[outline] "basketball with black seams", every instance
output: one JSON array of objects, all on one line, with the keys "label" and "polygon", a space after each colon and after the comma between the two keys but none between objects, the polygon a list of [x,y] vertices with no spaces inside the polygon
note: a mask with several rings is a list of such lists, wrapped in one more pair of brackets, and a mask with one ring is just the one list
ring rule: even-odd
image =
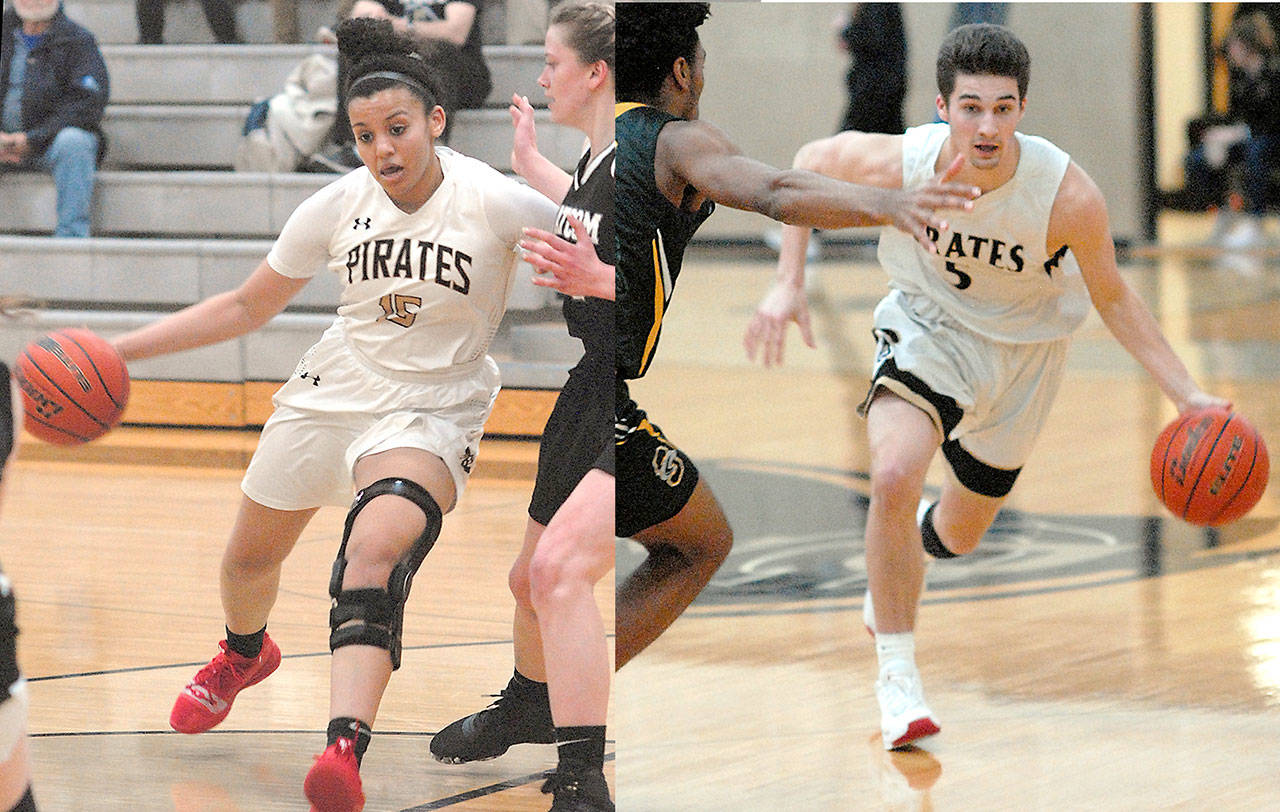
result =
[{"label": "basketball with black seams", "polygon": [[1156,494],[1173,514],[1194,525],[1215,527],[1227,524],[1242,517],[1257,504],[1266,488],[1269,474],[1269,458],[1264,440],[1251,423],[1238,413],[1219,409],[1207,409],[1181,415],[1167,425],[1156,440],[1150,463],[1151,478]]},{"label": "basketball with black seams", "polygon": [[78,445],[100,437],[119,423],[129,398],[130,382],[126,364],[111,344],[88,329],[66,328],[47,334],[27,345],[16,360],[15,376],[21,392],[26,430],[41,440],[58,445]]}]

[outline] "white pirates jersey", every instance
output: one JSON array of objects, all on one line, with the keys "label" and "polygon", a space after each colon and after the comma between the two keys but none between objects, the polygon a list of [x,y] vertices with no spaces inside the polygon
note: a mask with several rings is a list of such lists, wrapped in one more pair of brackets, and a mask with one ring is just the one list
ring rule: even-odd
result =
[{"label": "white pirates jersey", "polygon": [[359,167],[305,200],[290,217],[266,259],[272,268],[286,277],[309,278],[324,264],[345,283],[337,313],[347,346],[366,363],[388,374],[430,373],[482,359],[503,316],[517,258],[515,252],[522,226],[552,229],[557,207],[536,191],[505,176],[483,163],[438,146],[444,180],[422,207],[411,215],[397,208],[366,167]]},{"label": "white pirates jersey", "polygon": [[[1089,311],[1090,301],[1077,261],[1065,245],[1046,249],[1050,213],[1070,160],[1069,155],[1043,138],[1016,133],[1020,151],[1016,172],[1006,183],[976,199],[971,211],[949,210],[943,213],[950,229],[935,236],[939,254],[930,254],[911,236],[892,228],[882,229],[877,257],[890,276],[890,286],[911,294],[924,294],[965,327],[994,340],[1015,343],[1045,342],[1066,337],[1079,326]],[[916,188],[935,175],[935,163],[950,130],[946,123],[934,123],[908,129],[903,137],[903,188]]]}]

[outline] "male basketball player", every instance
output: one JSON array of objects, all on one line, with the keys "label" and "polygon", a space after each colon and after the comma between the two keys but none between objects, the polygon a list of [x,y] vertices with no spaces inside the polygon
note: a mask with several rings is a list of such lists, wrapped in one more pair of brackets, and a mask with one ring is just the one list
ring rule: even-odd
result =
[{"label": "male basketball player", "polygon": [[744,156],[722,131],[698,118],[705,54],[696,31],[710,14],[709,3],[644,3],[617,6],[617,228],[620,259],[617,275],[618,332],[615,435],[617,476],[616,533],[642,543],[648,558],[617,588],[615,663],[620,668],[668,627],[702,589],[728,553],[732,534],[721,508],[693,464],[630,399],[626,380],[644,376],[654,356],[662,323],[689,239],[718,203],[763,214],[779,221],[828,228],[891,224],[928,246],[930,233],[947,228],[934,209],[967,207],[977,191],[973,186],[950,183],[950,171],[910,189],[887,190],[839,182],[805,171],[776,169]]},{"label": "male basketball player", "polygon": [[[1015,132],[1025,110],[1030,61],[1025,46],[1005,27],[982,24],[957,27],[942,43],[937,60],[937,110],[942,122],[909,129],[903,136],[848,132],[805,145],[794,165],[836,178],[896,189],[912,189],[958,159],[964,163],[956,178],[983,190],[971,210],[955,213],[949,226],[931,232],[927,248],[886,228],[880,237],[878,258],[890,277],[890,291],[873,314],[877,353],[869,394],[858,412],[866,417],[871,459],[871,490],[865,541],[869,587],[863,618],[875,635],[879,667],[877,689],[884,747],[893,750],[940,730],[924,699],[914,655],[915,614],[924,578],[924,551],[934,558],[950,558],[973,551],[1007,497],[1047,416],[1063,373],[1070,337],[1093,304],[1112,333],[1182,412],[1229,403],[1202,391],[1170,347],[1146,306],[1118,273],[1104,198],[1091,178],[1062,151],[1044,139]],[[762,353],[766,365],[780,361],[787,321],[807,322],[802,278],[808,229],[785,228],[778,279],[746,332],[747,354]],[[940,445],[949,466],[940,499],[919,512],[927,468]]]}]

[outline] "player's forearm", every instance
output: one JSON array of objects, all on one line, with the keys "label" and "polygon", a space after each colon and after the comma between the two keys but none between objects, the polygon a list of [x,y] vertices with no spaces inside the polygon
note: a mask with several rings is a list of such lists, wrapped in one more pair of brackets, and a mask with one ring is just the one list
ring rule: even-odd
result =
[{"label": "player's forearm", "polygon": [[783,225],[775,282],[797,290],[804,287],[804,281],[807,246],[812,232],[810,228],[803,226]]},{"label": "player's forearm", "polygon": [[470,30],[470,23],[463,24],[457,21],[446,18],[442,20],[412,22],[408,24],[409,31],[416,36],[446,40],[458,46],[464,45]]},{"label": "player's forearm", "polygon": [[892,222],[889,212],[894,190],[837,181],[809,171],[792,169],[779,173],[774,182],[772,192],[773,210],[770,216],[786,224],[825,229],[886,225]]},{"label": "player's forearm", "polygon": [[213,344],[251,332],[267,320],[244,305],[235,291],[229,291],[210,298],[114,339],[112,343],[125,360],[129,361],[170,354]]},{"label": "player's forearm", "polygon": [[1145,305],[1130,288],[1117,301],[1098,305],[1099,312],[1108,329],[1130,355],[1144,367],[1167,397],[1182,411],[1186,408],[1192,395],[1200,390],[1190,373],[1165,338],[1156,320]]},{"label": "player's forearm", "polygon": [[536,150],[513,152],[513,169],[533,188],[548,198],[557,202],[562,201],[570,189],[572,182],[571,176]]}]

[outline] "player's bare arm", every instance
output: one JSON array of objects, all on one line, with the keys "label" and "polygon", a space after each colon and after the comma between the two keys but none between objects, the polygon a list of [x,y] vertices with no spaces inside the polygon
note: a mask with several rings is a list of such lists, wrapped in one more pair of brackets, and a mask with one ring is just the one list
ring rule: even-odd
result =
[{"label": "player's bare arm", "polygon": [[1118,270],[1105,201],[1098,187],[1078,165],[1072,162],[1065,175],[1051,213],[1048,235],[1050,255],[1065,243],[1076,257],[1094,306],[1109,330],[1121,344],[1151,375],[1180,412],[1209,407],[1231,408],[1228,401],[1202,391],[1167,341],[1146,304],[1124,280]]},{"label": "player's bare arm", "polygon": [[[759,307],[744,336],[744,344],[748,357],[754,361],[758,350],[766,367],[782,363],[787,324],[795,320],[807,345],[814,346],[808,324],[807,301],[804,292],[804,262],[810,230],[807,226],[785,225],[783,230],[776,281]],[[815,173],[837,180],[891,190],[902,190],[901,136],[873,133],[845,132],[808,143],[799,150],[793,164],[795,170]],[[905,203],[903,220],[893,220],[892,225],[912,234],[930,251],[937,250],[922,226],[921,216],[927,217],[934,228],[945,229],[947,224],[930,209],[937,195],[956,185],[951,181],[963,167],[963,159],[959,157],[927,184],[901,194]],[[964,185],[965,207],[978,193],[977,188]]]},{"label": "player's bare arm", "polygon": [[950,177],[926,190],[908,192],[840,182],[806,170],[775,168],[743,155],[721,130],[704,121],[684,121],[668,123],[659,136],[654,171],[659,186],[675,205],[696,205],[700,200],[684,201],[685,189],[696,189],[696,194],[729,207],[758,212],[779,222],[831,229],[862,226],[893,225],[924,238],[926,226],[937,227],[943,224],[935,209],[968,207],[975,194],[970,186],[950,183]]},{"label": "player's bare arm", "polygon": [[126,361],[135,360],[201,347],[249,333],[261,326],[283,310],[288,303],[306,284],[308,280],[287,277],[275,271],[264,258],[257,268],[237,289],[218,294],[151,324],[116,338],[112,343]]},{"label": "player's bare arm", "polygon": [[509,108],[513,125],[513,145],[511,154],[512,168],[535,189],[554,201],[562,201],[572,186],[572,177],[540,153],[537,143],[533,109],[527,97],[514,93]]}]

